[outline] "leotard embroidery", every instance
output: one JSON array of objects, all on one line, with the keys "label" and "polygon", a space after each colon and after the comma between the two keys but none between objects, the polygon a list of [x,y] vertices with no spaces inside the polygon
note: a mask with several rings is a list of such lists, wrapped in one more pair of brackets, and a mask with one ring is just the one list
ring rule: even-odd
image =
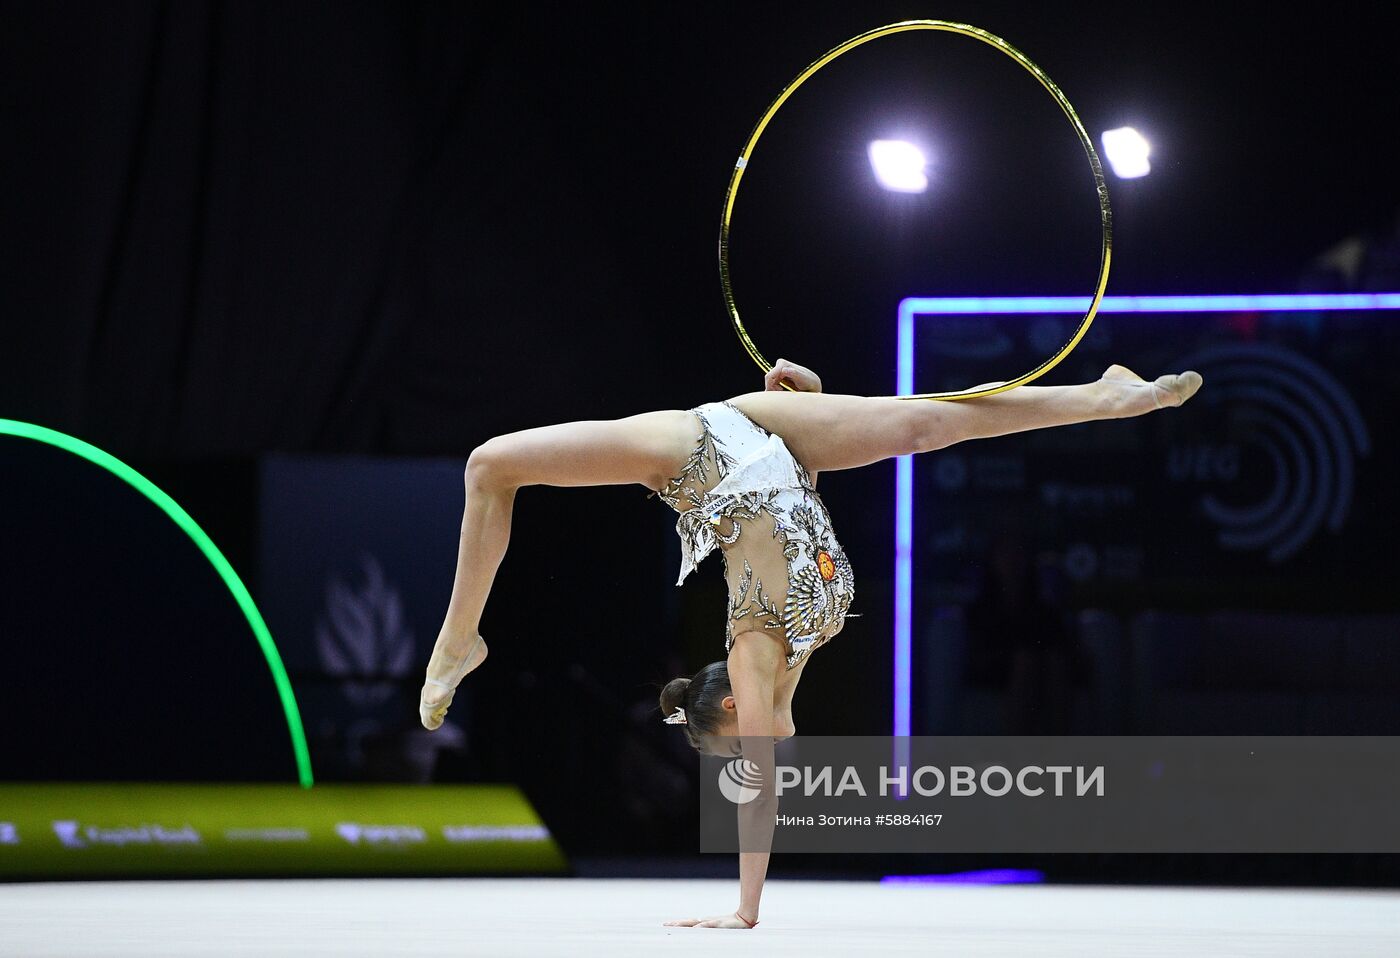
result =
[{"label": "leotard embroidery", "polygon": [[676,525],[683,549],[678,586],[717,545],[723,551],[729,595],[725,650],[732,648],[735,624],[776,634],[787,645],[787,669],[795,668],[812,651],[840,632],[854,596],[854,571],[834,535],[831,520],[804,467],[792,455],[780,436],[768,432],[728,401],[691,408],[701,425],[701,434],[681,473],[656,494],[680,514]]}]

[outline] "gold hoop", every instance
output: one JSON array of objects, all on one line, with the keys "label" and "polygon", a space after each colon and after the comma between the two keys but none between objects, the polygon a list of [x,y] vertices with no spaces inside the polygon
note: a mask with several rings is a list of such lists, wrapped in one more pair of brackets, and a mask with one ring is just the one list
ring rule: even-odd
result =
[{"label": "gold hoop", "polygon": [[765,374],[772,368],[754,344],[740,319],[732,289],[729,265],[730,225],[739,183],[761,134],[781,106],[798,87],[821,68],[848,51],[877,38],[896,33],[918,30],[949,32],[974,38],[1004,53],[1032,74],[1053,97],[1070,121],[1089,158],[1100,209],[1102,231],[1101,262],[1092,300],[1085,314],[1071,336],[1054,355],[1024,375],[997,385],[954,392],[928,393],[894,398],[956,400],[992,395],[1033,381],[1062,361],[1084,336],[1098,311],[1107,283],[1112,247],[1112,217],[1107,188],[1100,161],[1077,113],[1056,84],[1037,66],[1018,50],[999,37],[971,25],[938,20],[909,20],[882,26],[852,38],[833,48],[811,64],[786,86],[761,117],[748,138],[737,160],[726,192],[719,241],[719,267],[725,303],[735,329],[744,347]]}]

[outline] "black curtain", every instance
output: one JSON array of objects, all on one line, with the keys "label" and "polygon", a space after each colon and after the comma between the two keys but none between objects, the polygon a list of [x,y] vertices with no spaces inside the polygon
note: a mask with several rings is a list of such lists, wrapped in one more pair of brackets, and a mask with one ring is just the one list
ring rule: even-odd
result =
[{"label": "black curtain", "polygon": [[7,342],[0,360],[0,414],[63,429],[130,457],[235,456],[272,450],[461,453],[494,432],[558,419],[561,394],[580,419],[680,404],[628,390],[625,373],[649,364],[657,346],[635,322],[646,287],[624,263],[649,257],[647,237],[619,232],[626,210],[643,201],[623,191],[627,177],[615,161],[629,109],[616,96],[627,87],[626,43],[599,57],[590,44],[613,29],[594,13],[552,19],[470,5],[209,2],[7,4],[0,39],[0,85],[7,125],[0,260]]},{"label": "black curtain", "polygon": [[[1392,225],[1398,190],[1385,162],[1395,134],[1382,118],[1395,90],[1385,32],[1360,14],[1336,37],[1244,9],[1168,17],[989,2],[964,11],[913,9],[908,3],[592,4],[542,7],[496,4],[9,0],[0,4],[0,309],[0,414],[67,430],[134,459],[248,456],[271,450],[462,454],[492,433],[569,418],[600,418],[687,405],[755,388],[757,377],[728,332],[713,264],[718,211],[735,152],[771,97],[820,50],[881,22],[933,14],[982,24],[1024,47],[1063,85],[1094,130],[1135,121],[1158,131],[1156,172],[1144,182],[1113,181],[1119,228],[1111,292],[1267,291],[1292,288],[1304,263],[1349,232]],[[830,122],[859,142],[880,124],[821,99],[833,91],[899,103],[898,66],[873,55],[785,113],[784,125],[818,124],[790,139],[794,155],[747,182],[740,292],[761,345],[819,368],[834,391],[886,392],[894,363],[889,328],[897,298],[912,293],[1031,293],[1039,289],[1030,237],[1014,231],[971,250],[985,265],[948,274],[931,241],[946,231],[961,251],[966,224],[933,220],[898,241],[911,252],[904,272],[892,276],[878,202],[841,177],[864,161],[830,154]],[[937,90],[955,89],[963,47],[946,38],[900,49]],[[998,116],[999,86],[924,119],[933,127]],[[777,196],[770,244],[755,243],[766,190]],[[1067,264],[1049,270],[1077,291],[1092,271]],[[1071,246],[1057,214],[1047,227],[1048,247]],[[813,231],[795,232],[801,210],[824,203]],[[1010,68],[992,72],[1011,88],[1025,78]],[[977,155],[968,168],[1016,158]]]}]

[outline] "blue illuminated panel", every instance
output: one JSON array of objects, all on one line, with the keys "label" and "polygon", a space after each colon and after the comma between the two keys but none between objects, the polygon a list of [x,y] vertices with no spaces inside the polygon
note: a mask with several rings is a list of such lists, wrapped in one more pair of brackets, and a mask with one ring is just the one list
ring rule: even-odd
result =
[{"label": "blue illuminated panel", "polygon": [[[1400,293],[1219,295],[1153,296],[1104,296],[1099,313],[1281,312],[1286,311],[1400,310]],[[911,728],[912,668],[913,456],[903,456],[896,460],[894,607],[894,736],[908,736]],[[920,316],[945,315],[1083,314],[1088,308],[1090,297],[911,297],[901,300],[898,310],[896,395],[914,394],[915,319]]]}]

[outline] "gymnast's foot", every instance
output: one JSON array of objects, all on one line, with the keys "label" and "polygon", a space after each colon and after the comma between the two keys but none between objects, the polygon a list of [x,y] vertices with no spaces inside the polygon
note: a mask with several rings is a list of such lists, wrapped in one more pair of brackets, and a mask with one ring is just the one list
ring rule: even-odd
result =
[{"label": "gymnast's foot", "polygon": [[420,721],[427,730],[435,730],[442,725],[447,711],[455,695],[456,687],[466,675],[480,666],[487,656],[487,647],[481,635],[477,634],[465,651],[453,651],[454,642],[445,641],[441,635],[428,665],[426,679],[420,694]]},{"label": "gymnast's foot", "polygon": [[1113,364],[1105,372],[1099,382],[1110,385],[1114,392],[1116,415],[1123,417],[1137,416],[1160,408],[1179,406],[1196,393],[1203,381],[1200,373],[1190,370],[1177,374],[1166,374],[1149,383],[1124,366]]}]

